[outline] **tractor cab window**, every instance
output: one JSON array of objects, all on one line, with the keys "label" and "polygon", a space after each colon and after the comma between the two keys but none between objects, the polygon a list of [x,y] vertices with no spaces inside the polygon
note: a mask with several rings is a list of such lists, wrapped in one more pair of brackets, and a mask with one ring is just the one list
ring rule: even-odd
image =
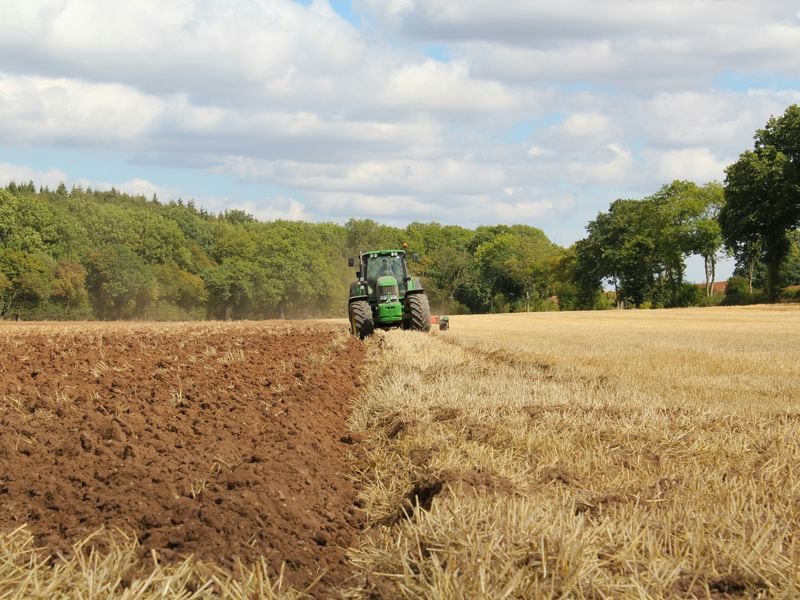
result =
[{"label": "tractor cab window", "polygon": [[371,288],[375,289],[377,278],[385,276],[391,276],[396,279],[400,288],[405,291],[406,282],[405,281],[406,273],[401,255],[388,256],[372,255],[367,255],[366,274],[366,278]]}]

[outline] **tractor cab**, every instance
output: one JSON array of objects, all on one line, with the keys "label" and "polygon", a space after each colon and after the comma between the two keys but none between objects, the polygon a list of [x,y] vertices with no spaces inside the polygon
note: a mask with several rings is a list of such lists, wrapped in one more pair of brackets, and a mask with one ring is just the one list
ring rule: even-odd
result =
[{"label": "tractor cab", "polygon": [[370,304],[372,305],[375,321],[386,325],[395,324],[400,325],[403,318],[403,299],[405,295],[407,286],[407,271],[405,263],[405,253],[401,251],[366,252],[361,256],[362,266],[362,278],[366,283],[366,289]]},{"label": "tractor cab", "polygon": [[406,289],[407,270],[404,259],[404,252],[393,252],[388,255],[382,255],[378,253],[372,253],[364,254],[362,258],[364,278],[371,290],[371,294],[375,296],[380,301],[383,294],[381,288],[392,285],[386,278],[393,278],[397,290],[395,294],[397,300],[404,296]]},{"label": "tractor cab", "polygon": [[[353,333],[362,338],[370,334],[375,327],[384,328],[400,327],[427,331],[430,327],[428,302],[421,283],[418,279],[411,277],[407,269],[405,249],[366,251],[358,257],[357,280],[350,285],[349,314]],[[352,258],[348,261],[351,267],[356,266],[356,259]]]}]

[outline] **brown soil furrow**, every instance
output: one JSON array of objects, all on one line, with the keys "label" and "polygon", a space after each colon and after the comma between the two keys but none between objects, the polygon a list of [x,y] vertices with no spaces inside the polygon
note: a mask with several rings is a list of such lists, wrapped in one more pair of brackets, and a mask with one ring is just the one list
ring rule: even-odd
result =
[{"label": "brown soil furrow", "polygon": [[264,555],[276,574],[285,560],[287,582],[302,588],[323,572],[317,591],[341,586],[351,574],[344,554],[362,524],[343,441],[351,402],[357,391],[364,351],[362,343],[329,326],[251,324],[243,325],[118,326],[15,329],[1,332],[0,343],[4,366],[0,379],[0,528],[7,531],[27,523],[41,546],[52,552],[67,552],[72,544],[102,526],[134,532],[145,555],[156,549],[162,561],[173,561],[189,554],[233,569],[237,558],[249,564]]}]

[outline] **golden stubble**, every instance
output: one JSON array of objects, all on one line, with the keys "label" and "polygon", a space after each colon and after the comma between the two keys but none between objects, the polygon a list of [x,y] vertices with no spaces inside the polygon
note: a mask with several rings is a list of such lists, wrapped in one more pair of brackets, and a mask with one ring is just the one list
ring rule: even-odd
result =
[{"label": "golden stubble", "polygon": [[452,316],[450,331],[426,335],[396,331],[377,334],[369,343],[373,350],[364,400],[352,417],[353,429],[370,432],[371,447],[361,465],[362,498],[372,526],[351,559],[366,574],[367,588],[408,597],[796,597],[800,589],[800,319],[800,307],[774,307]]}]

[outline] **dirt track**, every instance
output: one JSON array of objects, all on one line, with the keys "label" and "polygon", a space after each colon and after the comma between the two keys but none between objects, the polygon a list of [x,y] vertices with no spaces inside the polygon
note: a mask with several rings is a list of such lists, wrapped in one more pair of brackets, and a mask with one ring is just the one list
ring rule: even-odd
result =
[{"label": "dirt track", "polygon": [[0,500],[0,529],[9,530],[28,522],[38,544],[52,551],[68,551],[70,544],[103,526],[133,531],[141,543],[143,555],[153,549],[167,562],[189,554],[231,567],[236,556],[248,562],[264,555],[276,571],[285,560],[288,581],[302,587],[324,570],[319,590],[341,585],[351,575],[343,553],[359,529],[361,519],[348,473],[348,447],[342,440],[363,357],[363,346],[342,330],[323,325],[278,324],[116,325],[18,325],[1,323],[0,328]]}]

